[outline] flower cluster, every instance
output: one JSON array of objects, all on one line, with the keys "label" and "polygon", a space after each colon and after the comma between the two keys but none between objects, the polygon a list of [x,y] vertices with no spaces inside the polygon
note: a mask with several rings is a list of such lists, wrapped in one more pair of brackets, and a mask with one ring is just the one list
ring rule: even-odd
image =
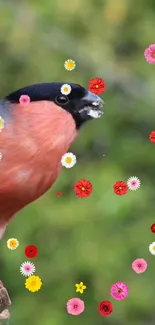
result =
[{"label": "flower cluster", "polygon": [[114,193],[120,196],[126,194],[128,190],[128,189],[134,191],[135,191],[140,188],[141,183],[138,177],[133,176],[131,177],[126,181],[128,182],[121,181],[117,181],[113,186]]},{"label": "flower cluster", "polygon": [[[20,273],[27,278],[25,282],[25,288],[32,292],[36,292],[36,291],[40,290],[41,286],[42,286],[42,282],[39,276],[33,275],[35,273],[36,269],[34,263],[28,261],[24,261],[20,266]],[[38,252],[38,250],[36,246],[32,245],[28,245],[24,250],[26,257],[31,258],[33,258],[37,256]],[[11,238],[7,240],[7,246],[10,250],[14,250],[19,247],[19,242],[18,240],[14,238]]]},{"label": "flower cluster", "polygon": [[[110,289],[110,295],[116,300],[121,300],[125,299],[128,295],[128,287],[124,282],[120,282],[120,281],[112,285]],[[79,298],[75,297],[73,298],[68,300],[67,305],[66,303],[67,311],[68,313],[72,315],[80,315],[83,311],[84,313],[85,305],[84,301]],[[113,307],[112,302],[105,300],[103,301],[101,301],[98,306],[98,312],[103,316],[109,316],[113,311]],[[86,285],[83,284],[83,282],[78,283],[80,284],[75,284],[76,290],[76,292],[83,294],[84,290],[86,289]]]}]

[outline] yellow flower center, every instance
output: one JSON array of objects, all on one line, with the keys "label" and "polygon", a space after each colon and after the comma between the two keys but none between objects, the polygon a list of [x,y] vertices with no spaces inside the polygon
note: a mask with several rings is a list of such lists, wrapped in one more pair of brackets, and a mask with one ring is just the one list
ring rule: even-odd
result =
[{"label": "yellow flower center", "polygon": [[16,242],[15,241],[11,241],[10,244],[10,246],[15,247],[16,246]]},{"label": "yellow flower center", "polygon": [[121,190],[122,188],[120,185],[119,189]]},{"label": "yellow flower center", "polygon": [[74,63],[71,61],[70,61],[66,63],[66,68],[68,69],[72,69],[74,67]]},{"label": "yellow flower center", "polygon": [[152,247],[153,251],[155,251],[155,246]]},{"label": "yellow flower center", "polygon": [[85,187],[82,187],[81,190],[84,191],[85,191]]},{"label": "yellow flower center", "polygon": [[63,91],[64,89],[64,92],[68,92],[68,87],[64,87]]},{"label": "yellow flower center", "polygon": [[155,51],[152,55],[152,57],[155,57]]},{"label": "yellow flower center", "polygon": [[34,279],[31,283],[32,286],[35,286],[36,285],[36,281]]},{"label": "yellow flower center", "polygon": [[69,164],[72,162],[72,158],[70,157],[66,157],[65,162]]},{"label": "yellow flower center", "polygon": [[94,86],[97,88],[99,88],[99,85]]}]

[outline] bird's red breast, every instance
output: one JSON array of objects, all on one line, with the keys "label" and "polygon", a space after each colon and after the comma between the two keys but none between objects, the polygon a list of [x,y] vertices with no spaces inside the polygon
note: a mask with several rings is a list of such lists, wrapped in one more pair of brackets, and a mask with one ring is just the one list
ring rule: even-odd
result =
[{"label": "bird's red breast", "polygon": [[77,133],[74,120],[70,114],[52,102],[46,101],[41,101],[37,102],[32,102],[25,108],[19,104],[9,104],[14,106],[12,110],[12,115],[11,120],[6,121],[4,128],[0,133],[0,151],[2,154],[2,159],[0,162],[0,228],[4,223],[8,223],[9,219],[18,211],[28,204],[36,199],[46,192],[52,185],[55,181],[61,168],[61,163],[60,163],[62,155],[67,152],[72,142],[75,138]]}]

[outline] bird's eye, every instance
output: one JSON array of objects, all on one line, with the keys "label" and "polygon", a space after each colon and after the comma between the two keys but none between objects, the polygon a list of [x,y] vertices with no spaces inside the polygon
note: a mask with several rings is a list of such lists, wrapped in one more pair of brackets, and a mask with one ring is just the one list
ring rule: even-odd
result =
[{"label": "bird's eye", "polygon": [[58,95],[55,100],[57,104],[61,104],[64,105],[68,103],[69,101],[68,97],[64,95]]}]

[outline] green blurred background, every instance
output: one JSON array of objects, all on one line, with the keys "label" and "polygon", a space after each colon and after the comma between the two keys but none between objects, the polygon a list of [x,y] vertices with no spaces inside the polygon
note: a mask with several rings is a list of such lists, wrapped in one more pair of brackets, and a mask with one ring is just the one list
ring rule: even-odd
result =
[{"label": "green blurred background", "polygon": [[[74,168],[69,170],[64,168],[57,182],[46,195],[20,212],[9,226],[1,243],[0,258],[0,279],[4,281],[12,300],[10,324],[23,325],[55,325],[66,324],[113,325],[133,325],[142,324],[153,325],[155,313],[155,291],[154,287],[155,273],[155,257],[149,253],[148,246],[154,241],[155,235],[150,232],[150,225],[155,222],[155,145],[149,141],[149,133],[155,129],[155,66],[146,63],[143,53],[146,47],[155,42],[155,0],[127,0],[75,0],[71,1],[57,0],[29,0],[25,1],[1,0],[0,5],[0,93],[1,97],[23,86],[39,82],[62,81],[79,83],[87,87],[90,79],[97,77],[103,78],[108,86],[103,96],[105,103],[105,113],[103,118],[89,123],[82,129],[71,150],[77,157],[78,162]],[[33,261],[36,266],[36,275],[40,276],[43,282],[41,290],[33,294],[24,288],[25,279],[19,272],[20,264],[28,259],[24,256],[24,247],[30,244],[36,245],[40,252]],[[118,180],[126,180],[131,176],[138,176],[143,184],[139,190],[120,197],[114,194],[112,186]],[[81,178],[89,180],[93,183],[93,191],[90,198],[78,199],[73,191],[73,184]],[[125,301],[115,301],[109,294],[110,286],[117,281],[125,281],[129,287],[129,295]],[[75,296],[83,298],[86,307],[84,313],[76,317],[66,314],[66,301]],[[112,300],[115,311],[107,318],[98,314],[97,308],[100,300]],[[133,260],[140,257],[146,259],[149,267],[144,274],[138,275],[130,268]],[[12,251],[7,249],[6,242],[9,237],[17,238],[20,243],[19,249]],[[76,69],[70,73],[64,69],[64,61],[70,58],[76,61]],[[82,281],[88,286],[83,296],[75,293],[75,283]],[[63,192],[61,197],[56,196],[57,191]]]}]

